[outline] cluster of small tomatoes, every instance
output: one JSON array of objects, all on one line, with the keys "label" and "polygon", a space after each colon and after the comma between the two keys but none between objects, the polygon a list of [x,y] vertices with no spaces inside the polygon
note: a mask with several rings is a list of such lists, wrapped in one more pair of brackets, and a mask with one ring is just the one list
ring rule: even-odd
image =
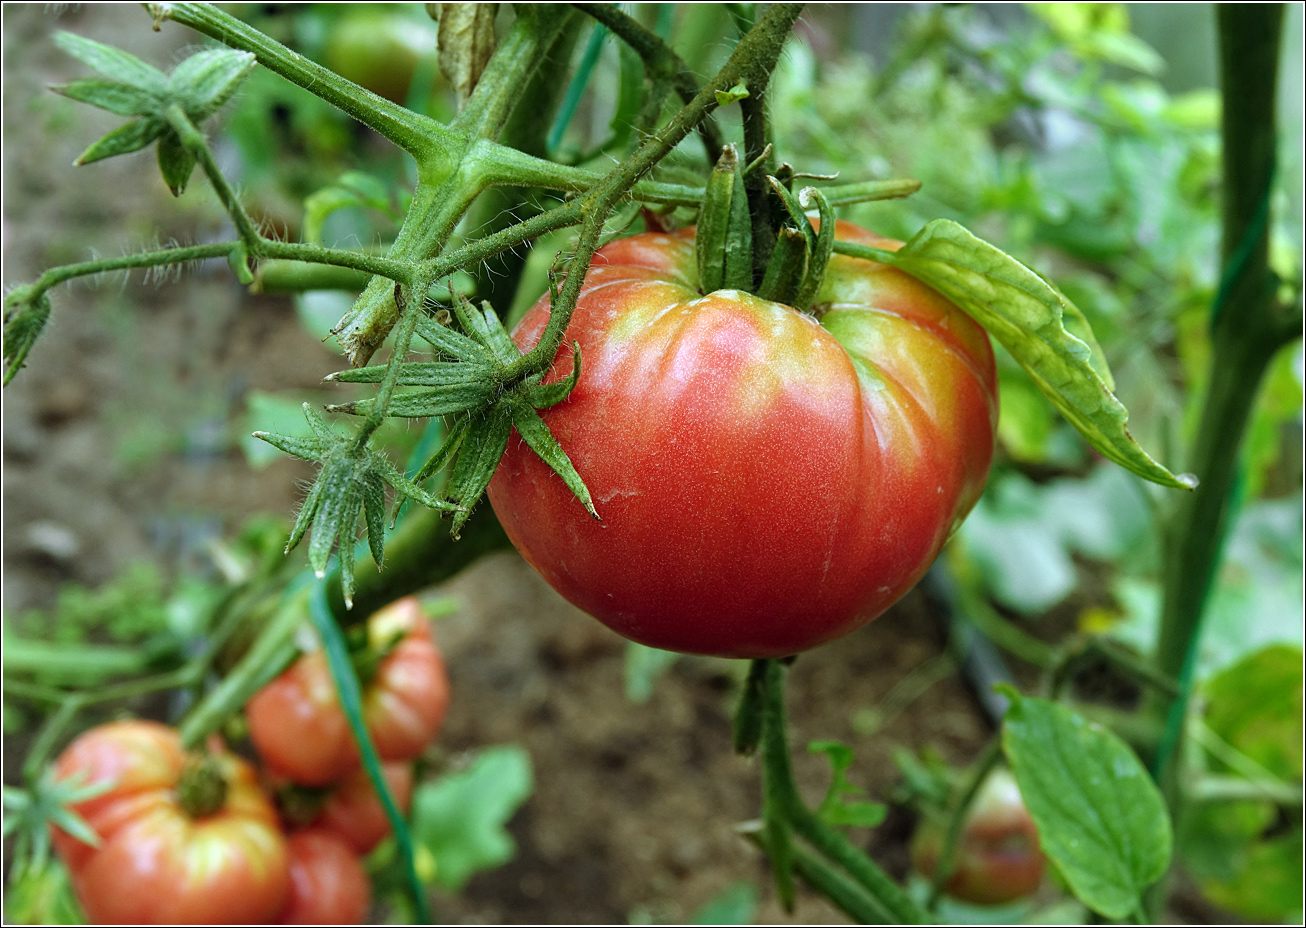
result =
[{"label": "cluster of small tomatoes", "polygon": [[[52,838],[90,921],[97,923],[261,923],[301,924],[362,923],[371,903],[371,885],[361,859],[390,833],[389,819],[363,767],[322,652],[307,653],[254,696],[247,706],[250,738],[262,762],[260,769],[231,752],[215,736],[203,752],[186,752],[176,729],[146,719],[117,721],[89,730],[70,744],[54,766],[57,780],[102,788],[71,806],[99,837],[96,845],[56,829]],[[373,658],[370,670],[364,667],[364,714],[389,790],[402,810],[406,811],[413,787],[413,762],[441,727],[450,694],[443,661],[415,597],[378,611],[368,620],[365,653]]]}]

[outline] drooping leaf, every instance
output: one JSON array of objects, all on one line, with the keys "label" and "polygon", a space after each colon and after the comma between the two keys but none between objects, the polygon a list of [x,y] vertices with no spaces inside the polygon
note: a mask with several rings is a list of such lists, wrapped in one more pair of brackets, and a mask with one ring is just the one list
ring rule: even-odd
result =
[{"label": "drooping leaf", "polygon": [[417,787],[412,800],[412,828],[415,841],[431,853],[435,862],[435,883],[453,892],[460,890],[475,873],[504,864],[515,855],[515,844],[504,827],[534,788],[530,758],[524,749],[511,744],[484,749],[467,770],[446,775]]},{"label": "drooping leaf", "polygon": [[1039,275],[953,221],[937,220],[929,223],[887,261],[938,290],[973,317],[1012,354],[1057,409],[1067,418],[1093,447],[1110,460],[1162,486],[1191,489],[1197,482],[1189,475],[1176,476],[1151,458],[1134,440],[1127,429],[1127,412],[1099,371],[1106,368],[1099,348],[1074,334],[1088,331],[1083,315]]},{"label": "drooping leaf", "polygon": [[1024,698],[1011,689],[1012,703],[1003,722],[1002,744],[1028,809],[1038,828],[1043,850],[1055,863],[1077,897],[1096,912],[1119,920],[1140,910],[1143,891],[1165,873],[1172,852],[1172,830],[1162,796],[1135,754],[1114,734],[1058,704],[1038,698]]},{"label": "drooping leaf", "polygon": [[4,365],[3,383],[7,385],[24,365],[25,360],[41,334],[50,316],[51,306],[48,295],[42,294],[34,299],[29,298],[30,290],[26,288],[19,288],[9,294],[4,301],[3,359]]},{"label": "drooping leaf", "polygon": [[494,50],[495,45],[494,22],[498,4],[488,3],[441,3],[429,5],[438,7],[439,22],[438,43],[440,69],[455,91],[460,111],[470,97]]}]

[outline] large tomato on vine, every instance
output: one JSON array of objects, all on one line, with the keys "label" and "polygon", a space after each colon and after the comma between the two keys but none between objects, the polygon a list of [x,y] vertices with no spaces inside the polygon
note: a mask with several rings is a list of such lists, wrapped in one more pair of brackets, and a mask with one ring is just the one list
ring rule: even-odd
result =
[{"label": "large tomato on vine", "polygon": [[[411,597],[392,604],[369,618],[367,629],[371,654],[384,653],[384,657],[366,672],[363,700],[365,721],[382,760],[408,760],[417,756],[435,736],[443,721],[450,693],[443,660],[417,600]],[[359,765],[359,754],[348,722],[340,704],[324,652],[319,650],[304,656],[252,698],[247,707],[250,735],[259,753],[275,771],[294,782],[310,786],[325,786],[345,776]]]},{"label": "large tomato on vine", "polygon": [[52,840],[68,867],[75,892],[92,923],[266,923],[279,913],[290,889],[287,851],[272,804],[260,788],[254,771],[245,761],[218,749],[207,756],[205,774],[189,777],[197,760],[183,751],[176,731],[156,722],[132,720],[104,724],[79,736],[56,761],[55,774],[60,781],[76,777],[84,784],[112,783],[106,791],[71,806],[99,836],[101,844],[96,848],[56,829]]},{"label": "large tomato on vine", "polygon": [[[488,490],[495,511],[516,548],[563,596],[631,640],[663,649],[731,657],[777,657],[799,652],[845,634],[880,614],[919,579],[982,492],[992,456],[997,413],[994,359],[986,332],[943,296],[901,272],[875,262],[838,255],[829,264],[811,316],[733,289],[703,295],[697,290],[692,228],[675,234],[644,234],[614,242],[596,253],[565,338],[581,345],[583,372],[569,398],[540,414],[585,481],[602,521],[592,519],[561,480],[514,435]],[[522,349],[536,344],[548,319],[547,298],[530,309],[512,336]],[[837,238],[889,249],[900,245],[841,221]],[[571,350],[561,352],[548,378],[559,379],[571,371]]]}]

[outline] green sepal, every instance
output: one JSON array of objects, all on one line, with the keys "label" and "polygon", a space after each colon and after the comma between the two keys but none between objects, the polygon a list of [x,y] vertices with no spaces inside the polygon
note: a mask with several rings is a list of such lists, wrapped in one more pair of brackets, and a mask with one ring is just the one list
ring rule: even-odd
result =
[{"label": "green sepal", "polygon": [[489,352],[474,340],[430,318],[423,316],[416,321],[415,334],[427,341],[440,352],[465,362],[493,363],[493,357]]},{"label": "green sepal", "polygon": [[[196,156],[185,146],[174,132],[166,132],[159,138],[156,150],[159,167],[165,183],[175,198],[181,195],[197,163]],[[252,282],[252,277],[243,283]]]},{"label": "green sepal", "polygon": [[341,531],[338,537],[339,543],[339,568],[342,599],[346,609],[352,609],[353,603],[353,596],[356,590],[355,569],[355,534],[354,527],[357,517],[356,510],[353,514],[355,521],[350,521],[348,526],[341,524]]},{"label": "green sepal", "polygon": [[787,215],[790,227],[802,232],[805,237],[807,245],[807,252],[810,256],[815,252],[817,245],[817,235],[797,198],[784,183],[774,176],[768,176],[767,180],[773,191],[779,199]]},{"label": "green sepal", "polygon": [[1153,459],[1135,442],[1127,427],[1128,412],[1112,392],[1109,380],[1098,373],[1107,366],[1095,339],[1087,342],[1075,333],[1089,331],[1084,315],[1039,275],[953,221],[935,219],[895,253],[866,248],[869,256],[903,270],[947,296],[977,321],[1010,352],[1048,399],[1099,453],[1144,478],[1164,486],[1191,489],[1198,483],[1192,475],[1175,475]]},{"label": "green sepal", "polygon": [[760,298],[774,302],[791,305],[800,288],[807,265],[807,237],[800,231],[784,226],[779,233],[761,285],[756,293]]},{"label": "green sepal", "polygon": [[161,109],[161,98],[155,93],[121,81],[96,78],[86,78],[59,85],[51,85],[51,90],[64,96],[122,116],[141,116],[154,114]]},{"label": "green sepal", "polygon": [[738,154],[735,145],[726,145],[706,182],[703,204],[700,210],[696,232],[695,253],[700,289],[704,294],[723,289],[725,277],[727,229],[729,225],[731,201],[735,190],[735,175],[738,169]]},{"label": "green sepal", "polygon": [[753,272],[753,249],[752,224],[744,182],[745,171],[738,165],[734,172],[732,193],[725,237],[725,256],[723,288],[745,291],[751,291],[754,283]]},{"label": "green sepal", "polygon": [[315,517],[324,492],[323,485],[320,480],[314,482],[300,508],[284,549],[287,554],[299,544]]},{"label": "green sepal", "polygon": [[521,352],[516,346],[499,317],[488,302],[483,302],[481,314],[484,322],[484,329],[487,341],[486,345],[501,363],[510,364],[521,358]]},{"label": "green sepal", "polygon": [[27,356],[41,334],[51,314],[51,305],[47,294],[43,293],[33,299],[28,296],[32,291],[27,286],[15,290],[6,296],[4,303],[3,359],[5,364],[3,382],[6,386],[24,365]]},{"label": "green sepal", "polygon": [[[498,388],[497,382],[476,381],[468,383],[454,383],[416,392],[393,395],[386,409],[386,416],[416,418],[454,414],[478,409],[486,405]],[[327,406],[328,411],[364,415],[369,414],[375,405],[376,399],[366,399],[349,403]]]},{"label": "green sepal", "polygon": [[178,64],[168,76],[169,90],[193,121],[198,122],[213,114],[227,102],[256,66],[255,54],[228,49],[205,49],[190,56]]},{"label": "green sepal", "polygon": [[511,408],[513,423],[522,439],[564,482],[590,514],[597,520],[602,521],[595,508],[588,489],[566,453],[535,410],[528,404],[518,401],[506,404]]},{"label": "green sepal", "polygon": [[806,187],[800,193],[800,205],[815,200],[820,216],[820,226],[817,232],[815,247],[811,253],[803,280],[793,305],[798,309],[805,312],[809,311],[821,287],[835,245],[836,219],[833,208],[823,194],[814,187]]},{"label": "green sepal", "polygon": [[89,164],[110,157],[134,152],[144,148],[162,136],[167,130],[167,125],[163,121],[152,118],[142,118],[126,124],[106,134],[87,148],[73,163],[79,166]]},{"label": "green sepal", "polygon": [[466,299],[460,295],[453,302],[454,313],[466,335],[473,340],[496,360],[501,360],[492,346],[492,337],[486,326],[485,317]]},{"label": "green sepal", "polygon": [[399,494],[416,500],[429,508],[455,513],[463,511],[462,506],[434,496],[418,486],[401,472],[384,456],[376,455],[372,464],[385,482],[390,484]]},{"label": "green sepal", "polygon": [[522,395],[530,405],[536,409],[542,409],[554,406],[567,397],[575,387],[581,374],[581,354],[579,342],[573,342],[573,371],[569,377],[561,381],[545,384],[526,385],[520,388]]},{"label": "green sepal", "polygon": [[457,418],[449,428],[449,432],[440,446],[432,456],[428,459],[415,477],[414,482],[420,484],[445,468],[458,452],[467,434],[470,424],[470,418]]},{"label": "green sepal", "polygon": [[75,34],[61,31],[55,34],[54,42],[61,49],[104,76],[162,96],[167,89],[168,79],[162,71],[121,49]]},{"label": "green sepal", "polygon": [[509,403],[500,402],[472,421],[465,437],[446,490],[446,498],[464,509],[453,516],[451,534],[456,540],[492,477],[506,449],[512,427],[512,412]]},{"label": "green sepal", "polygon": [[870,181],[826,188],[822,191],[832,206],[841,206],[859,203],[908,197],[918,191],[922,185],[919,180],[909,178],[878,181]]},{"label": "green sepal", "polygon": [[253,437],[266,442],[287,453],[305,460],[315,461],[319,460],[326,449],[320,440],[293,436],[288,436],[262,431],[252,433]]},{"label": "green sepal", "polygon": [[[414,362],[401,364],[397,384],[401,386],[437,386],[481,381],[493,377],[498,369],[495,365],[474,361],[438,361],[434,362]],[[330,374],[323,380],[329,382],[364,383],[379,383],[383,381],[388,370],[388,365],[376,365],[367,367],[344,370]]]},{"label": "green sepal", "polygon": [[384,560],[384,547],[386,504],[383,479],[376,472],[370,471],[365,473],[361,481],[363,506],[370,552],[375,563],[380,567]]},{"label": "green sepal", "polygon": [[321,488],[321,500],[315,517],[308,550],[308,562],[319,578],[324,576],[329,558],[336,541],[341,535],[347,512],[356,518],[358,509],[356,504],[360,502],[353,484],[350,462],[342,458],[329,458],[323,465],[317,479],[317,487]]}]

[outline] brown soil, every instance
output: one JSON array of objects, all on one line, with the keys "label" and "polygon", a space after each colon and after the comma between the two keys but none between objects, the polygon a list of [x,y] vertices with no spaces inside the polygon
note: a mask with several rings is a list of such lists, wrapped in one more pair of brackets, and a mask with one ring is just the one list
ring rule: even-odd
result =
[{"label": "brown soil", "polygon": [[[457,923],[682,921],[739,879],[763,886],[758,922],[824,923],[846,920],[822,900],[804,892],[792,916],[779,910],[762,857],[732,830],[761,811],[759,770],[730,751],[730,722],[742,664],[685,657],[659,682],[649,702],[635,705],[623,696],[623,641],[558,598],[515,553],[506,551],[483,559],[446,586],[464,605],[437,630],[450,667],[455,698],[440,746],[448,763],[487,744],[518,743],[530,751],[536,792],[510,825],[519,850],[513,863],[475,878],[458,897],[436,899],[437,917]],[[181,570],[201,561],[204,543],[260,510],[290,513],[311,470],[291,460],[253,471],[235,444],[248,390],[315,389],[340,358],[304,332],[287,301],[244,294],[223,265],[187,273],[181,284],[110,280],[91,288],[79,283],[54,291],[54,319],[16,382],[4,391],[4,607],[7,614],[51,603],[62,582],[101,583],[138,558]],[[148,152],[75,170],[70,164],[85,145],[118,121],[40,89],[83,70],[49,42],[58,27],[121,45],[155,63],[168,64],[191,38],[178,26],[151,33],[147,16],[134,6],[95,6],[53,14],[36,4],[4,6],[4,284],[33,280],[44,267],[174,237],[191,241],[227,236],[225,221],[199,178],[179,201],[167,195]],[[989,729],[955,674],[935,685],[874,735],[855,721],[909,672],[942,651],[936,620],[916,593],[863,631],[803,656],[792,669],[789,699],[797,775],[807,798],[818,801],[828,781],[828,763],[802,749],[811,739],[840,739],[858,754],[850,778],[882,801],[898,778],[892,750],[933,745],[953,764],[973,759]],[[903,874],[910,817],[895,815],[882,828],[853,833],[891,873]],[[6,752],[6,780],[21,762],[21,750]]]}]

